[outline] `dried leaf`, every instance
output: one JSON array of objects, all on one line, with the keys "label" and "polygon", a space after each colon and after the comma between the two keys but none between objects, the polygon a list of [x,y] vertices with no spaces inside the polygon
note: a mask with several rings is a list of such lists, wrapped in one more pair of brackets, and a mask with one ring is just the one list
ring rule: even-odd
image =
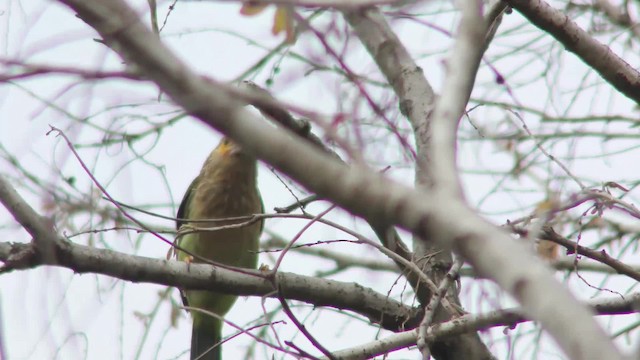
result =
[{"label": "dried leaf", "polygon": [[294,20],[291,12],[289,8],[284,6],[278,6],[275,13],[274,17],[274,21],[272,29],[272,34],[277,35],[284,31],[286,34],[286,39],[287,43],[291,43],[295,42],[294,24]]},{"label": "dried leaf", "polygon": [[258,4],[244,3],[241,9],[240,10],[240,14],[244,16],[253,16],[261,13],[268,5],[269,4]]}]

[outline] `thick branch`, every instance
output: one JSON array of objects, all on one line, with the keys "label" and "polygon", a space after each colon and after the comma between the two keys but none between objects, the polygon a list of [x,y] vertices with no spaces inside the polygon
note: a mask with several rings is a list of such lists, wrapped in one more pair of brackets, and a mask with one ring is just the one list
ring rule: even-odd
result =
[{"label": "thick branch", "polygon": [[418,66],[377,8],[368,8],[344,13],[345,17],[377,64],[380,70],[394,90],[399,100],[401,112],[408,118],[415,130],[418,147],[429,143],[428,121],[434,105],[435,94],[425,77],[422,69]]},{"label": "thick branch", "polygon": [[523,15],[534,25],[547,32],[562,44],[569,51],[575,54],[588,65],[598,72],[603,79],[608,82],[624,95],[640,104],[640,73],[621,58],[612,52],[610,48],[596,40],[593,36],[583,30],[564,13],[552,7],[543,0],[506,0],[507,3]]},{"label": "thick branch", "polygon": [[[398,97],[401,112],[406,116],[413,127],[417,150],[415,182],[417,186],[433,186],[432,158],[429,149],[433,136],[431,125],[435,95],[421,68],[416,63],[400,40],[393,31],[379,10],[375,8],[369,8],[356,11],[344,12],[345,17],[355,31]],[[415,238],[413,244],[417,263],[434,282],[440,283],[452,263],[450,248],[444,248],[429,238]],[[443,342],[433,344],[431,351],[436,359],[484,359],[491,358],[491,354],[476,334],[470,334]],[[451,319],[455,314],[448,314],[440,307],[434,310],[436,315],[435,320],[440,322]],[[426,306],[432,296],[431,292],[424,287],[417,293],[421,303]],[[452,303],[460,304],[457,294],[450,292],[447,296]],[[414,281],[409,273],[408,278],[410,282]]]},{"label": "thick branch", "polygon": [[[16,255],[24,260],[26,254],[31,254],[28,261],[22,261],[23,265],[12,269],[28,269],[44,265],[58,266],[70,269],[75,273],[92,273],[105,275],[133,282],[144,282],[179,287],[183,289],[212,290],[236,295],[278,297],[271,282],[262,272],[244,269],[237,271],[201,264],[162,260],[130,255],[108,250],[75,244],[60,239],[56,250],[57,260],[52,261],[31,251],[32,244],[0,243],[0,259],[8,264],[16,264],[13,260]],[[415,326],[419,320],[418,311],[365,287],[352,283],[347,283],[279,272],[277,276],[277,282],[281,291],[281,295],[289,299],[306,302],[318,306],[327,306],[355,312],[391,331],[397,331]]]}]

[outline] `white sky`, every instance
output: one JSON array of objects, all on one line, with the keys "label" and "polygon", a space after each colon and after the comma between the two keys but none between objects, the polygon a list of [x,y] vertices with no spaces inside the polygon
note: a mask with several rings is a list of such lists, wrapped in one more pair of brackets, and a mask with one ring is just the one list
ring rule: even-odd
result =
[{"label": "white sky", "polygon": [[[71,271],[49,268],[0,275],[0,307],[4,340],[9,359],[133,359],[144,331],[135,314],[151,312],[163,287],[126,283],[95,275],[73,275]],[[127,115],[117,124],[131,133],[146,127],[144,122],[130,118],[132,113],[147,115],[175,110],[171,104],[155,102],[159,94],[153,85],[119,81],[99,82],[97,86],[76,85],[73,77],[48,76],[20,82],[16,85],[0,84],[0,142],[25,168],[38,174],[52,187],[65,187],[55,169],[62,169],[63,176],[76,176],[79,189],[86,189],[89,180],[61,141],[45,134],[49,124],[64,129],[75,144],[86,144],[100,139],[100,132],[69,120],[68,115],[43,104],[44,99],[82,119],[112,105],[142,103],[138,109],[125,108],[92,118],[93,123],[105,125],[117,114]],[[195,120],[183,119],[162,133],[157,145],[148,140],[134,144],[135,151],[151,150],[145,159],[151,163],[164,166],[166,184],[158,171],[143,163],[126,164],[133,154],[129,149],[116,146],[98,154],[89,148],[80,152],[115,198],[130,204],[163,204],[177,202],[220,136]],[[264,51],[227,32],[235,33],[271,48],[283,39],[270,34],[272,9],[259,16],[248,18],[239,16],[239,3],[180,2],[170,17],[162,37],[181,58],[199,72],[220,80],[231,80],[264,55]],[[69,10],[52,1],[0,2],[0,57],[34,63],[108,70],[121,70],[120,61],[103,46],[91,40],[96,35]],[[544,101],[560,115],[565,109],[574,115],[597,113],[631,114],[631,103],[620,96],[597,95],[600,86],[586,92],[569,108],[570,93],[547,94],[545,81],[527,82],[547,65],[566,92],[581,82],[586,67],[571,55],[564,56],[559,63],[542,55],[532,64],[530,58],[505,57],[492,63],[507,77],[518,102],[539,108]],[[354,108],[359,98],[333,74],[303,76],[308,67],[286,57],[271,89],[278,98],[329,116],[339,108],[339,100],[346,109]],[[347,316],[333,316],[331,310],[320,312],[308,307],[297,313],[300,319],[309,318],[314,336],[332,349],[342,349],[375,339],[377,330]],[[161,305],[139,359],[187,359],[191,325],[184,315],[176,328],[169,328],[169,307]],[[448,37],[407,21],[397,23],[403,40],[418,54],[438,53],[419,60],[436,91],[443,81]],[[487,198],[479,208],[498,223],[525,213],[546,194],[540,194],[538,181],[525,176],[508,183],[521,192],[500,192]],[[638,178],[637,166],[629,166],[637,152],[605,161],[589,159],[572,163],[576,172],[597,182]],[[512,168],[513,157],[488,142],[480,146],[470,141],[459,148],[460,167],[466,170]],[[163,259],[169,247],[150,236],[120,233],[108,235],[98,246]],[[293,203],[291,195],[265,165],[260,167],[260,187],[267,210]],[[392,275],[351,270],[334,278],[344,281],[356,281],[385,293],[396,279]],[[469,174],[464,177],[465,189],[471,203],[477,205],[502,177]],[[554,145],[554,150],[564,154],[567,148],[576,147],[575,153],[597,153],[628,147],[632,140],[606,143],[591,139],[575,144],[567,142]],[[262,315],[260,299],[240,299],[227,318],[240,326]],[[493,73],[486,66],[482,69],[474,96],[509,101],[512,97],[493,83]],[[284,262],[283,270],[310,275],[330,264],[298,255]],[[304,34],[293,50],[334,67],[315,38]],[[488,110],[474,120],[487,130],[496,131],[514,126],[499,112]],[[367,53],[354,47],[348,63],[358,72],[370,75],[376,70]],[[398,159],[395,142],[384,138],[384,142],[367,147],[371,158]],[[268,229],[290,238],[305,224],[301,221],[269,220]],[[328,227],[316,226],[301,239],[310,242],[322,239],[342,239],[346,236]],[[241,358],[250,339],[243,335],[224,345],[226,359]],[[476,309],[485,289],[495,296],[492,286],[486,282],[466,288],[469,309]],[[300,334],[292,338],[295,328],[286,318],[288,325],[276,325],[282,340],[293,340],[307,350],[314,350]],[[382,257],[373,251],[359,246],[339,244],[327,247],[356,256]],[[25,231],[1,227],[2,241],[29,242]],[[529,40],[520,31],[517,38],[503,40],[493,51],[498,53]],[[43,214],[47,204],[23,187],[20,192]],[[575,184],[541,177],[539,183],[551,181],[555,190],[576,191]],[[397,166],[389,172],[400,181],[412,183],[411,171]],[[439,16],[437,25],[452,32],[451,13]],[[587,298],[594,291],[574,279],[570,285]],[[351,226],[354,220],[337,209],[331,217]],[[503,28],[509,29],[522,20],[517,14],[505,18]],[[418,358],[417,351],[395,353],[392,358]],[[0,160],[0,173],[17,174],[6,162]],[[164,2],[159,5],[159,22],[163,22],[169,4]],[[557,349],[546,340],[542,351],[557,355]],[[461,134],[474,135],[473,128],[465,120]],[[309,209],[315,213],[325,209],[328,204],[320,202]],[[263,71],[254,81],[262,85],[270,71]],[[632,283],[616,279],[615,288],[624,289]],[[506,348],[499,340],[493,349],[503,355]],[[355,228],[370,236],[372,232],[360,223]],[[559,168],[551,166],[551,177],[563,175]],[[145,9],[146,1],[136,1],[137,9]],[[628,127],[612,124],[612,128],[628,132]],[[0,220],[10,215],[0,207]],[[267,299],[267,308],[273,308],[277,302]],[[502,329],[495,329],[493,337],[499,339]],[[440,5],[434,4],[426,10],[435,12]],[[531,29],[531,40],[541,33]],[[261,262],[270,263],[267,256],[261,255]],[[256,358],[267,358],[263,352],[257,352]],[[589,83],[601,80],[592,74]],[[397,286],[392,293],[399,294],[402,286]],[[524,206],[515,216],[512,209]],[[171,115],[152,117],[159,121]],[[87,237],[75,240],[86,244]]]}]

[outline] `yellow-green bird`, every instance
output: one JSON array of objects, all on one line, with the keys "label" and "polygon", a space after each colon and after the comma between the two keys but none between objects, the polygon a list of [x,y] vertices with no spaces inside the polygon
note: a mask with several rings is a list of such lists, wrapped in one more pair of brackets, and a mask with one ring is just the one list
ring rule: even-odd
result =
[{"label": "yellow-green bird", "polygon": [[[262,201],[257,186],[257,161],[228,138],[223,138],[206,160],[199,175],[192,182],[182,200],[177,215],[177,229],[192,220],[221,219],[246,216],[263,212]],[[264,222],[260,221],[246,226],[215,231],[201,231],[185,235],[178,242],[180,247],[193,254],[223,264],[245,268],[256,268],[258,255],[259,239]],[[221,360],[220,344],[223,321],[202,312],[192,311],[193,324],[190,360]],[[185,291],[182,296],[186,306],[202,309],[216,314],[222,317],[228,312],[236,300],[236,296],[209,291]],[[201,228],[208,228],[246,222],[246,219],[209,222],[193,222],[189,224]],[[200,262],[196,259],[183,252],[178,250],[178,260]]]}]

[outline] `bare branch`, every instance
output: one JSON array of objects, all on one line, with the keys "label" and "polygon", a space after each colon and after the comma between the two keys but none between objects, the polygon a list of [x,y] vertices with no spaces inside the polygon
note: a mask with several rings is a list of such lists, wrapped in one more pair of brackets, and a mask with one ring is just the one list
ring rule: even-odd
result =
[{"label": "bare branch", "polygon": [[34,64],[13,60],[0,58],[0,64],[21,68],[22,71],[16,74],[0,74],[0,82],[13,81],[30,78],[36,76],[47,74],[58,74],[75,76],[89,80],[97,80],[118,78],[132,80],[142,80],[140,77],[132,73],[120,71],[99,71],[87,69],[82,69],[75,67],[68,67],[43,64]]},{"label": "bare branch", "polygon": [[[493,327],[502,326],[512,329],[518,324],[527,321],[521,309],[504,309],[476,315],[468,314],[451,321],[433,325],[428,330],[426,336],[427,341],[434,341],[438,339],[445,339],[458,336],[465,333],[483,330]],[[368,359],[400,349],[415,345],[419,329],[392,335],[386,338],[374,341],[348,349],[334,352],[334,356],[342,360],[351,360]],[[624,299],[617,297],[587,301],[584,305],[589,307],[598,315],[624,314],[637,313],[640,305],[640,293],[626,295]]]},{"label": "bare branch", "polygon": [[451,284],[458,278],[458,274],[463,264],[462,259],[456,259],[453,265],[438,287],[437,292],[434,293],[429,303],[425,308],[425,314],[418,329],[417,345],[421,352],[423,359],[427,360],[430,356],[430,351],[427,345],[427,338],[426,334],[429,327],[433,322],[436,310],[440,302],[450,288]]},{"label": "bare branch", "polygon": [[609,47],[599,42],[592,36],[582,29],[565,14],[551,6],[543,0],[506,0],[507,3],[523,15],[533,24],[548,33],[565,46],[568,51],[572,52],[599,73],[602,78],[613,86],[624,95],[640,104],[640,73],[620,57],[613,53]]},{"label": "bare branch", "polygon": [[437,187],[437,191],[447,196],[452,196],[462,198],[456,166],[457,131],[459,122],[463,114],[471,92],[484,49],[484,43],[488,25],[481,15],[481,3],[475,0],[464,2],[462,9],[462,17],[453,51],[447,62],[447,79],[434,111],[432,127],[432,137],[429,144],[429,150],[433,158],[429,165],[433,180]]},{"label": "bare branch", "polygon": [[36,255],[44,258],[51,263],[55,263],[57,256],[55,252],[56,244],[58,240],[53,227],[53,222],[40,216],[28,203],[24,201],[3,175],[0,174],[0,201],[5,207],[32,237],[33,246],[30,251],[17,252],[12,259],[16,266],[30,265],[29,255]]},{"label": "bare branch", "polygon": [[[430,187],[433,182],[433,175],[431,167],[432,153],[428,150],[433,137],[431,125],[435,95],[421,68],[416,63],[400,40],[392,30],[378,9],[370,8],[365,10],[345,12],[345,17],[355,31],[362,42],[397,95],[401,111],[408,119],[412,126],[417,147],[415,183],[418,187]],[[434,243],[430,238],[416,238],[413,243],[414,247],[415,261],[434,282],[440,282],[444,274],[451,265],[452,259],[450,249]],[[447,342],[432,345],[434,357],[446,359],[491,358],[489,351],[474,333]],[[437,291],[423,287],[418,292],[418,297],[423,306],[430,304]],[[440,308],[433,308],[433,312],[438,314],[437,321],[450,320],[456,312],[442,312]],[[460,303],[456,295],[451,295],[443,302]],[[407,276],[410,282],[416,283],[410,272]]]},{"label": "bare branch", "polygon": [[[214,290],[231,294],[276,297],[272,283],[259,271],[247,270],[239,271],[226,269],[205,264],[187,264],[183,262],[162,260],[130,255],[76,244],[61,239],[56,247],[57,260],[47,259],[30,250],[34,245],[0,243],[0,260],[15,264],[12,260],[17,254],[32,254],[20,267],[14,266],[12,270],[23,270],[45,265],[65,267],[77,273],[96,273],[134,282],[144,282],[195,290]],[[353,311],[368,318],[372,322],[379,323],[390,330],[397,331],[418,321],[419,310],[411,309],[388,297],[358,285],[280,272],[276,276],[282,295],[288,299],[303,301],[319,306],[328,306]]]},{"label": "bare branch", "polygon": [[558,234],[550,227],[544,227],[542,230],[541,238],[558,244],[566,248],[569,254],[574,253],[578,253],[601,263],[607,265],[618,273],[625,275],[637,281],[640,281],[640,271],[631,266],[624,263],[612,257],[604,250],[595,250],[578,244]]}]

